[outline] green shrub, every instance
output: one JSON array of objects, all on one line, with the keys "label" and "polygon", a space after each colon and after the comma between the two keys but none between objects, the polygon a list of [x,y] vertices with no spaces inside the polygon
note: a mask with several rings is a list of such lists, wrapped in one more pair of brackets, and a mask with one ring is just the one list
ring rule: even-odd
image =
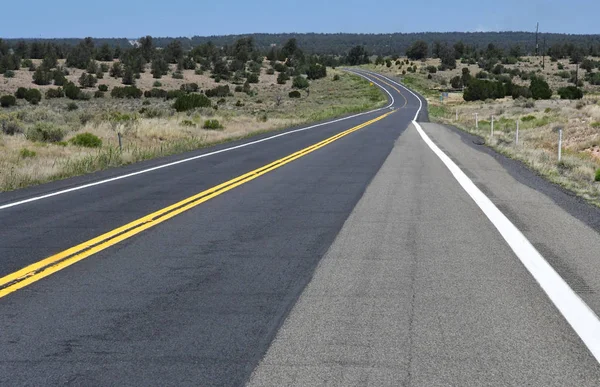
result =
[{"label": "green shrub", "polygon": [[480,100],[484,101],[488,99],[496,99],[505,97],[506,90],[504,85],[500,82],[476,79],[472,79],[469,83],[464,92],[463,97],[465,101],[473,101]]},{"label": "green shrub", "polygon": [[253,84],[259,83],[259,78],[258,74],[254,73],[249,73],[247,77],[247,82],[250,83],[255,83]]},{"label": "green shrub", "polygon": [[42,97],[40,90],[31,88],[33,89],[28,89],[26,94],[25,96],[25,100],[26,100],[33,105],[36,105],[41,101]]},{"label": "green shrub", "polygon": [[223,129],[223,127],[218,120],[214,119],[210,119],[212,120],[206,120],[203,125],[204,130],[205,129],[212,130],[216,130]]},{"label": "green shrub", "polygon": [[591,127],[596,128],[600,128],[600,121],[595,122],[591,123]]},{"label": "green shrub", "polygon": [[296,76],[293,80],[292,87],[300,89],[304,89],[309,87],[309,83],[307,79],[302,76],[298,75],[300,76]]},{"label": "green shrub", "polygon": [[26,94],[28,89],[23,87],[19,87],[15,93],[15,97],[18,99],[25,99]]},{"label": "green shrub", "polygon": [[577,87],[575,86],[566,86],[568,87],[559,88],[558,93],[562,99],[574,100],[583,98],[583,91]]},{"label": "green shrub", "polygon": [[277,78],[277,83],[280,84],[284,84],[290,79],[289,75],[285,72],[280,72]]},{"label": "green shrub", "polygon": [[183,79],[184,77],[182,73],[178,71],[172,74],[172,78],[175,79]]},{"label": "green shrub", "polygon": [[240,100],[238,100],[235,105],[237,107],[242,107],[244,106],[244,102],[243,104]]},{"label": "green shrub", "polygon": [[311,64],[307,70],[306,72],[308,79],[312,79],[312,80],[324,78],[327,76],[326,67],[320,64]]},{"label": "green shrub", "polygon": [[431,74],[436,73],[437,71],[437,70],[436,66],[430,65],[426,67],[426,70]]},{"label": "green shrub", "polygon": [[112,66],[109,71],[110,76],[114,78],[119,78],[123,76],[123,68],[120,62],[114,62],[112,65]]},{"label": "green shrub", "polygon": [[529,88],[532,94],[532,98],[536,100],[543,99],[550,99],[552,96],[552,91],[549,86],[547,82],[542,79],[536,77],[536,78],[531,79],[531,84]]},{"label": "green shrub", "polygon": [[208,97],[202,94],[186,94],[184,95],[180,95],[176,100],[173,105],[173,107],[176,111],[181,112],[201,107],[211,107],[211,102]]},{"label": "green shrub", "polygon": [[340,76],[337,74],[335,74],[333,78],[333,81],[338,81],[340,80]]},{"label": "green shrub", "polygon": [[78,81],[81,87],[84,88],[90,88],[95,86],[97,82],[96,76],[95,78],[93,74],[90,74],[82,73]]},{"label": "green shrub", "polygon": [[597,169],[595,175],[595,180],[596,182],[600,182],[600,169]]},{"label": "green shrub", "polygon": [[512,88],[511,92],[511,96],[515,99],[521,98],[525,98],[527,99],[532,98],[532,94],[529,88],[523,86],[513,85]]},{"label": "green shrub", "polygon": [[102,146],[102,140],[98,137],[91,133],[86,132],[78,134],[74,137],[69,140],[71,144],[82,147],[91,148],[98,148]]},{"label": "green shrub", "polygon": [[162,83],[160,81],[156,81],[153,83],[153,87],[158,88],[162,87]]},{"label": "green shrub", "polygon": [[75,102],[71,102],[67,104],[67,110],[70,111],[74,111],[79,109],[79,107]]},{"label": "green shrub", "polygon": [[32,151],[26,148],[22,148],[19,153],[20,157],[24,159],[27,158],[32,158],[36,156],[36,152],[34,151]]},{"label": "green shrub", "polygon": [[226,103],[226,99],[224,98],[220,98],[217,102],[217,104],[222,105],[220,104],[224,104]]},{"label": "green shrub", "polygon": [[206,90],[205,95],[208,97],[224,97],[231,96],[229,85],[224,85],[222,86],[216,86],[215,88]]},{"label": "green shrub", "polygon": [[17,105],[16,104],[16,99],[14,96],[10,95],[5,95],[1,97],[0,98],[0,106],[4,108],[6,108]]},{"label": "green shrub", "polygon": [[51,88],[46,91],[46,98],[49,99],[60,98],[64,97],[64,93],[63,89],[59,87],[60,88],[53,89],[55,88]]},{"label": "green shrub", "polygon": [[58,70],[54,70],[52,74],[54,86],[63,86],[68,82],[63,72]]},{"label": "green shrub", "polygon": [[167,100],[176,99],[181,96],[186,94],[186,93],[180,90],[169,90],[167,93],[166,98]]},{"label": "green shrub", "polygon": [[31,141],[44,142],[58,142],[63,140],[64,134],[63,130],[61,128],[57,127],[52,124],[43,122],[37,122],[33,127],[29,128],[26,132],[26,138]]},{"label": "green shrub", "polygon": [[81,95],[81,89],[71,82],[69,82],[64,85],[64,92],[67,98],[74,100],[75,100],[79,99]]},{"label": "green shrub", "polygon": [[278,62],[276,62],[273,66],[274,70],[280,73],[282,72],[286,72],[287,70],[287,66],[282,63]]},{"label": "green shrub", "polygon": [[108,90],[108,85],[102,84],[98,86],[98,90],[102,92],[107,92]]},{"label": "green shrub", "polygon": [[292,91],[287,95],[291,98],[299,98],[301,97],[301,93],[297,90],[294,90]]},{"label": "green shrub", "polygon": [[141,90],[134,86],[127,86],[123,87],[114,87],[111,92],[111,97],[116,98],[121,98],[136,99],[141,98],[143,94],[142,90]]},{"label": "green shrub", "polygon": [[528,122],[533,121],[537,118],[536,117],[532,115],[527,115],[529,116],[525,116],[521,118],[522,123],[523,122]]},{"label": "green shrub", "polygon": [[13,70],[6,70],[4,74],[4,77],[7,78],[14,78],[15,74]]},{"label": "green shrub", "polygon": [[272,68],[270,68],[266,70],[266,74],[271,75],[273,75],[275,72],[276,71]]},{"label": "green shrub", "polygon": [[105,92],[98,90],[94,92],[94,98],[104,98],[105,94]]},{"label": "green shrub", "polygon": [[151,89],[144,92],[144,97],[149,98],[167,98],[168,94],[166,90],[155,88]]},{"label": "green shrub", "polygon": [[241,85],[237,85],[236,87],[235,85],[234,91],[237,92],[243,92],[243,87]]},{"label": "green shrub", "polygon": [[44,68],[40,67],[34,72],[33,77],[33,82],[38,85],[48,85],[51,83],[52,79],[52,73]]},{"label": "green shrub", "polygon": [[180,90],[190,93],[191,92],[197,92],[199,89],[199,85],[196,83],[186,83],[180,86]]}]

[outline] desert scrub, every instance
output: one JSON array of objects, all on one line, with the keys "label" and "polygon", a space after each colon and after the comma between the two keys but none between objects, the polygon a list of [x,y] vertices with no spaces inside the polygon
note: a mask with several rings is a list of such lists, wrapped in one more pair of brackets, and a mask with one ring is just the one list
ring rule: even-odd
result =
[{"label": "desert scrub", "polygon": [[193,121],[189,120],[182,120],[180,123],[181,126],[188,127],[196,127],[196,125]]},{"label": "desert scrub", "polygon": [[22,148],[19,153],[19,156],[23,159],[28,158],[32,158],[36,156],[36,152],[34,151],[32,151],[26,148]]},{"label": "desert scrub", "polygon": [[4,116],[0,115],[0,128],[2,132],[7,135],[14,135],[18,133],[22,133],[23,129],[20,122],[13,116]]},{"label": "desert scrub", "polygon": [[204,130],[205,129],[212,130],[218,130],[223,129],[223,127],[221,123],[217,120],[216,119],[212,119],[210,120],[206,120],[203,125]]},{"label": "desert scrub", "polygon": [[596,170],[595,176],[595,180],[596,182],[600,182],[600,168]]},{"label": "desert scrub", "polygon": [[186,95],[181,95],[178,97],[173,105],[173,107],[176,111],[181,112],[191,110],[196,108],[205,107],[211,107],[211,102],[209,98],[202,94],[188,94]]},{"label": "desert scrub", "polygon": [[53,124],[44,122],[38,122],[32,128],[27,129],[26,134],[26,138],[31,141],[38,142],[57,142],[62,141],[64,136],[64,132],[62,128],[58,127]]},{"label": "desert scrub", "polygon": [[87,132],[78,134],[74,137],[69,140],[71,144],[82,147],[91,148],[98,148],[102,146],[102,140],[94,134]]}]

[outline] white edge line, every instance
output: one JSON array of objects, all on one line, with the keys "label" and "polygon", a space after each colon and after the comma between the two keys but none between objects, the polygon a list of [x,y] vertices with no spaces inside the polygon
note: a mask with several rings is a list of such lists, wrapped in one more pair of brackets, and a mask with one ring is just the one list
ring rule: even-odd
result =
[{"label": "white edge line", "polygon": [[417,111],[413,120],[413,121],[417,121],[418,117],[423,106],[422,98],[415,93],[410,89],[403,85],[384,75],[371,72],[372,71],[362,70],[367,74],[368,74],[372,76],[376,75],[380,77],[384,78],[389,81],[396,85],[401,87],[410,93],[418,99],[419,103],[419,107]]},{"label": "white edge line", "polygon": [[475,202],[499,232],[516,255],[583,342],[598,362],[600,362],[600,320],[593,310],[574,292],[564,280],[551,266],[522,233],[465,174],[429,137],[414,119],[413,124],[424,141],[441,160],[461,186]]},{"label": "white edge line", "polygon": [[[188,162],[218,154],[249,146],[291,134],[342,121],[377,112],[392,107],[395,102],[395,100],[391,93],[380,84],[370,79],[369,80],[386,92],[390,96],[391,100],[390,104],[381,108],[321,123],[275,135],[262,139],[215,151],[192,157],[161,165],[131,173],[107,179],[50,193],[2,205],[0,205],[1,210],[52,197],[96,186],[105,184],[143,174],[157,170]],[[369,79],[362,75],[355,73],[353,74]]]},{"label": "white edge line", "polygon": [[420,107],[412,123],[424,141],[434,153],[438,156],[461,186],[474,201],[499,232],[512,250],[576,333],[597,361],[600,362],[600,319],[596,314],[573,290],[566,282],[552,267],[523,234],[493,203],[472,181],[428,136],[417,121],[418,115],[423,105],[420,98],[411,90],[387,77],[382,77],[397,85],[402,87],[419,99]]}]

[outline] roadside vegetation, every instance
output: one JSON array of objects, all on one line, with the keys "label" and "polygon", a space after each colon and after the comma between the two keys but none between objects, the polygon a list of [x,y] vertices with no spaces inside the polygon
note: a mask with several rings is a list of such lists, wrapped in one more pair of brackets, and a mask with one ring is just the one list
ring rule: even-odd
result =
[{"label": "roadside vegetation", "polygon": [[[468,132],[481,136],[487,145],[508,156],[522,161],[541,175],[600,206],[600,58],[587,55],[583,48],[568,44],[551,46],[544,56],[530,56],[517,45],[505,50],[489,45],[484,49],[471,48],[459,42],[453,46],[441,43],[431,46],[424,42],[415,42],[407,51],[408,56],[378,57],[365,68],[401,78],[406,85],[415,89],[428,99],[431,121],[453,125]],[[563,130],[563,158],[558,162],[558,128]],[[494,136],[490,135],[492,116],[494,117]],[[516,130],[519,121],[519,140],[516,144]],[[479,122],[476,128],[475,113]]]},{"label": "roadside vegetation", "polygon": [[257,50],[251,39],[241,38],[232,47],[220,48],[207,43],[186,51],[176,40],[160,51],[155,48],[151,36],[139,40],[136,47],[124,50],[105,45],[98,47],[88,37],[69,49],[55,45],[21,44],[11,47],[0,40],[0,138],[0,190],[10,190],[148,159],[192,150],[261,133],[376,108],[385,104],[385,94],[361,78],[333,68],[342,63],[360,64],[366,61],[361,50],[342,58],[304,54],[293,38],[281,47],[272,47],[267,53]]}]

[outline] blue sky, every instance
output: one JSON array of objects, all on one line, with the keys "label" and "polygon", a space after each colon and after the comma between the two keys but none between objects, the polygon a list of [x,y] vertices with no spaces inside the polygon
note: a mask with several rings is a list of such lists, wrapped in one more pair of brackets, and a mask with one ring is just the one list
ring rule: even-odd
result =
[{"label": "blue sky", "polygon": [[92,1],[70,0],[27,0],[23,1],[7,1],[2,7],[0,37],[10,38],[23,37],[138,37],[148,34],[154,36],[179,36],[237,34],[256,32],[354,32],[373,33],[439,31],[504,31],[509,30],[530,31],[535,29],[535,22],[540,21],[541,31],[571,33],[600,33],[600,26],[597,18],[600,13],[600,0],[571,0],[567,2],[555,0],[504,0],[500,1],[472,0],[457,1],[427,0],[381,0],[368,2],[353,0],[338,1],[318,0],[160,0],[112,0]]}]

